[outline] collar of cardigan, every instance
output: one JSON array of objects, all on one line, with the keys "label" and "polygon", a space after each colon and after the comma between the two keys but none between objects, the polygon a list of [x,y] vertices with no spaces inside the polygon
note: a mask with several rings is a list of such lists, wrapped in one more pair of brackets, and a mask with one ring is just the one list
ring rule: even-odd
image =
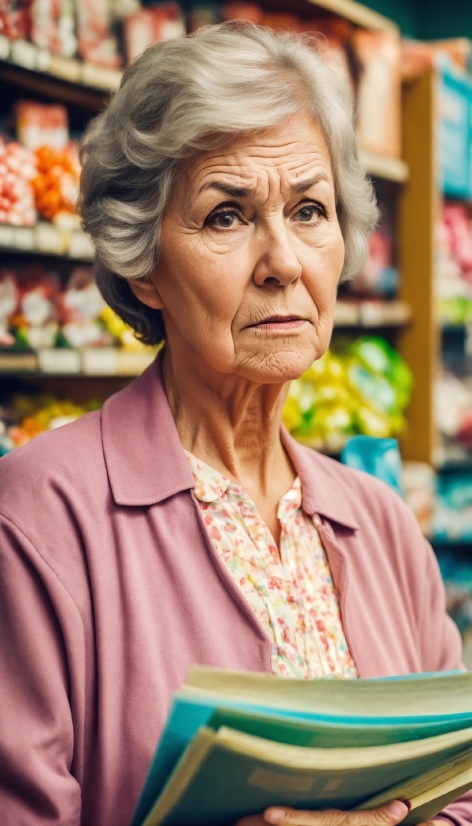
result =
[{"label": "collar of cardigan", "polygon": [[[194,480],[178,434],[164,390],[162,378],[162,358],[160,354],[151,366],[125,389],[110,397],[105,403],[101,412],[102,443],[110,486],[116,504],[127,506],[145,506],[159,503],[176,494],[194,489]],[[354,530],[359,526],[338,482],[339,466],[335,461],[299,444],[282,427],[280,436],[301,480],[303,496],[302,506],[306,513],[323,517]]]}]

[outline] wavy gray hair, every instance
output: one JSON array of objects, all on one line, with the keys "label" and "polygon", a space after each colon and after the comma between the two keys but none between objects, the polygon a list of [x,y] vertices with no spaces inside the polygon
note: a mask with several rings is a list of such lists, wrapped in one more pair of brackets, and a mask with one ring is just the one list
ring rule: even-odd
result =
[{"label": "wavy gray hair", "polygon": [[160,311],[148,308],[135,297],[128,284],[129,279],[146,279],[158,262],[160,224],[179,163],[193,154],[224,144],[236,134],[275,126],[299,110],[311,111],[323,130],[330,152],[336,191],[338,216],[345,244],[344,280],[358,272],[366,260],[368,234],[377,221],[374,191],[358,160],[353,120],[353,99],[347,82],[325,62],[321,42],[312,37],[276,32],[249,24],[236,22],[217,25],[152,46],[126,70],[121,85],[107,109],[90,123],[80,148],[83,165],[79,206],[85,230],[90,234],[96,251],[96,279],[104,298],[145,343],[156,344],[166,335]]}]

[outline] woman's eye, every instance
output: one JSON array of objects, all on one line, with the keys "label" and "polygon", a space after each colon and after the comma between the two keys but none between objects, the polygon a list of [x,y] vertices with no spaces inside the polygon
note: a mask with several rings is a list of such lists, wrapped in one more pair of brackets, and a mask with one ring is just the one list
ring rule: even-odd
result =
[{"label": "woman's eye", "polygon": [[234,229],[241,220],[241,216],[235,211],[226,211],[220,212],[214,214],[209,218],[207,223],[222,229]]},{"label": "woman's eye", "polygon": [[301,222],[308,223],[315,221],[325,216],[324,208],[319,205],[311,204],[302,207],[297,214],[298,218]]}]

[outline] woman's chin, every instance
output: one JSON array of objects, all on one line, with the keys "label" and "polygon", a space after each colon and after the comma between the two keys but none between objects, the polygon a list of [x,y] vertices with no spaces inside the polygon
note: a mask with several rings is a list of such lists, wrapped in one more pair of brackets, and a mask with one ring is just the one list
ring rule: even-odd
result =
[{"label": "woman's chin", "polygon": [[283,383],[297,379],[307,370],[314,361],[321,357],[322,352],[317,353],[311,346],[305,350],[293,352],[283,350],[266,354],[259,352],[254,353],[249,359],[245,360],[237,372],[246,379],[260,384]]}]

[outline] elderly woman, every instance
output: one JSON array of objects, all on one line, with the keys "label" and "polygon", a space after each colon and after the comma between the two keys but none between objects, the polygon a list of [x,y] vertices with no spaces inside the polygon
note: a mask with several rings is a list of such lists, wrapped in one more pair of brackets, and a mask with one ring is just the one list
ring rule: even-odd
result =
[{"label": "elderly woman", "polygon": [[[219,26],[152,47],[127,70],[119,91],[85,137],[81,206],[84,223],[95,243],[97,279],[106,301],[149,343],[167,341],[162,355],[138,380],[76,423],[44,435],[1,461],[0,728],[1,826],[126,826],[130,820],[174,692],[195,663],[306,678],[339,673],[351,678],[459,668],[460,637],[445,613],[443,588],[435,559],[406,506],[382,484],[295,443],[279,425],[288,385],[325,352],[330,340],[338,282],[360,269],[366,253],[366,234],[377,218],[373,194],[357,160],[349,89],[311,45],[295,36],[249,26]],[[392,826],[404,818],[408,805],[399,801],[374,812],[297,812],[277,808],[241,821],[248,826],[271,822],[301,826]],[[471,799],[463,798],[439,817],[459,826],[472,822]]]}]

